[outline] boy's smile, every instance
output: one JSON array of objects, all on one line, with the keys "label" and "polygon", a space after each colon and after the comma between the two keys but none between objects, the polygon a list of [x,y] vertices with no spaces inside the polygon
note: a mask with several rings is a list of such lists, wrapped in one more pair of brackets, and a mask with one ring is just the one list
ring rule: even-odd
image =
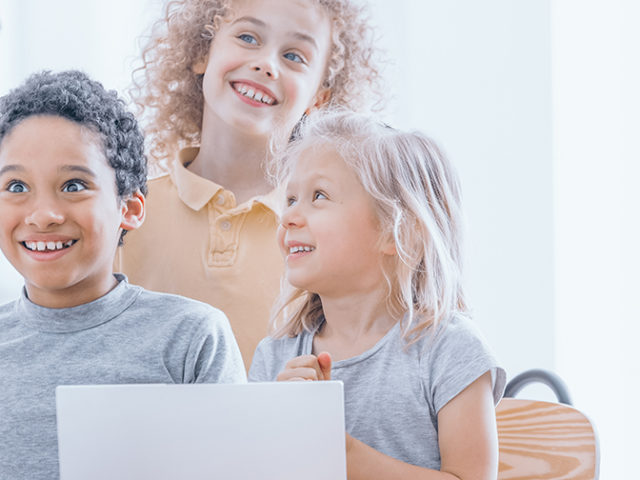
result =
[{"label": "boy's smile", "polygon": [[107,293],[115,284],[112,272],[112,264],[127,206],[117,195],[114,170],[107,162],[100,139],[92,130],[58,116],[41,115],[25,118],[4,137],[0,147],[0,247],[7,258],[24,277],[28,296],[35,303],[55,309],[89,302]]}]

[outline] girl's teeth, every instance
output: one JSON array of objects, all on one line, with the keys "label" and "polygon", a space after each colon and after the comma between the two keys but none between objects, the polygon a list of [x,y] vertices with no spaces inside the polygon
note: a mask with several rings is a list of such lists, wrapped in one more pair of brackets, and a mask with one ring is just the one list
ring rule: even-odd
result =
[{"label": "girl's teeth", "polygon": [[39,251],[44,251],[46,247],[45,242],[42,242],[40,241],[36,243],[37,249]]}]

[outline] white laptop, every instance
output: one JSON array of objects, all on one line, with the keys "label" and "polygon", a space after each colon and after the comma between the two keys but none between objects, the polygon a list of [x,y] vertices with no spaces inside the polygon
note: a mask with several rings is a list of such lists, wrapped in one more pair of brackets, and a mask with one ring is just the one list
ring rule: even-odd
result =
[{"label": "white laptop", "polygon": [[343,387],[341,382],[281,382],[238,385],[124,385],[102,386],[59,386],[56,390],[59,455],[61,480],[183,480],[223,479],[228,480],[346,480],[345,437]]}]

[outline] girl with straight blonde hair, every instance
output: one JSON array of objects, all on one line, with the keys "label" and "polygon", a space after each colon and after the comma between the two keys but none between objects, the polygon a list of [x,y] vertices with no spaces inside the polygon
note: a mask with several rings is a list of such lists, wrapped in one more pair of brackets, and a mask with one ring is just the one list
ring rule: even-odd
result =
[{"label": "girl with straight blonde hair", "polygon": [[258,345],[249,375],[250,381],[342,379],[345,390],[347,465],[349,479],[423,478],[428,479],[491,479],[497,476],[497,439],[494,407],[502,395],[506,377],[470,320],[462,285],[462,213],[459,181],[453,168],[435,144],[423,134],[397,131],[365,115],[341,111],[312,115],[302,127],[300,137],[291,143],[275,164],[276,177],[285,185],[286,201],[277,237],[286,262],[286,279],[292,287],[281,294],[273,315],[273,333]]}]

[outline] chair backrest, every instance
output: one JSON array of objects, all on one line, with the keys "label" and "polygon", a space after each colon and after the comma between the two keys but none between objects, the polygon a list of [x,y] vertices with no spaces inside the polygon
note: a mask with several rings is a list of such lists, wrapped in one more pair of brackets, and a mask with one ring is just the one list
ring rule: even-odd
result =
[{"label": "chair backrest", "polygon": [[588,418],[578,410],[570,406],[556,403],[510,398],[503,398],[496,409],[499,443],[499,480],[552,479],[575,480],[590,480],[597,479],[599,474],[599,449],[597,436],[594,427]]}]

